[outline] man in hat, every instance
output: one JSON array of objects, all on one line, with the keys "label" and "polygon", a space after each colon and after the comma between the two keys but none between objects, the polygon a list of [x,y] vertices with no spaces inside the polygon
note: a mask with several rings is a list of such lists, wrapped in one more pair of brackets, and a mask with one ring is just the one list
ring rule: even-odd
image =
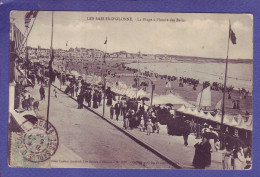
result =
[{"label": "man in hat", "polygon": [[41,100],[45,99],[45,91],[43,87],[43,85],[41,85],[40,90],[39,88],[40,96]]},{"label": "man in hat", "polygon": [[115,111],[116,119],[118,122],[118,118],[120,113],[120,107],[119,100],[115,105]]},{"label": "man in hat", "polygon": [[110,118],[113,119],[114,112],[114,108],[113,105],[111,105],[110,110]]},{"label": "man in hat", "polygon": [[95,93],[93,95],[93,108],[96,109],[98,108],[97,99],[98,101],[98,95],[96,90]]},{"label": "man in hat", "polygon": [[206,132],[210,132],[210,131],[209,127],[207,123],[202,124],[204,125],[204,128],[202,128],[201,133],[204,134]]},{"label": "man in hat", "polygon": [[88,107],[91,107],[91,103],[92,95],[90,90],[88,90],[85,96],[85,99],[88,104]]}]

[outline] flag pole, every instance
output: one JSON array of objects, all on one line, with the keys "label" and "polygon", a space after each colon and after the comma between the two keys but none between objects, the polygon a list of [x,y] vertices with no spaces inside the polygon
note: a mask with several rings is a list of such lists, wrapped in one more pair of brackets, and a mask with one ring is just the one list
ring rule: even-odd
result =
[{"label": "flag pole", "polygon": [[27,46],[27,40],[34,25],[35,21],[37,17],[38,11],[36,15],[37,16],[35,16],[32,24],[30,30],[28,25],[28,27],[26,27],[26,32],[25,30],[24,36],[27,32],[26,38],[25,36],[25,41],[23,41],[22,45],[17,49],[19,53],[20,52],[21,52],[22,49],[25,43],[26,43]]},{"label": "flag pole", "polygon": [[137,96],[139,88],[139,61],[141,54],[139,49],[138,63],[138,67],[137,80],[136,85],[137,83],[136,88],[136,99],[137,101]]},{"label": "flag pole", "polygon": [[198,108],[200,109],[200,108],[202,97],[203,91],[204,89],[204,87],[200,93],[201,93],[199,104]]},{"label": "flag pole", "polygon": [[103,73],[104,85],[104,89],[103,104],[103,118],[105,114],[105,105],[106,91],[106,58],[107,44],[107,38],[106,36],[105,47],[104,59],[105,71]]},{"label": "flag pole", "polygon": [[53,55],[53,45],[52,47],[53,39],[53,16],[54,12],[52,10],[52,25],[51,40],[51,51],[49,52],[52,52],[51,55],[49,66],[49,79],[48,94],[48,98],[47,113],[47,122],[46,131],[48,131],[49,117],[50,101],[50,92],[51,84],[52,68],[52,61],[54,56]]},{"label": "flag pole", "polygon": [[225,73],[224,88],[223,94],[222,105],[222,110],[221,125],[220,129],[221,141],[221,148],[224,148],[223,141],[223,124],[225,111],[224,108],[225,108],[224,106],[225,100],[226,84],[227,77],[228,61],[229,48],[229,44],[230,36],[231,28],[230,19],[229,21],[229,33],[228,40],[227,55],[226,60]]}]

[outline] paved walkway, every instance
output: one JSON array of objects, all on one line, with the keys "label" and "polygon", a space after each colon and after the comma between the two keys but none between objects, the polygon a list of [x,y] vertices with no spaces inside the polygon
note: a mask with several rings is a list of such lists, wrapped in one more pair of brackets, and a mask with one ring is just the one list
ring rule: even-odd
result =
[{"label": "paved walkway", "polygon": [[[49,167],[53,168],[116,168],[125,169],[123,168],[132,169],[130,168],[139,169],[174,169],[174,167],[148,150],[144,148],[127,136],[95,114],[85,109],[77,109],[77,103],[62,92],[58,91],[57,98],[54,97],[53,87],[51,87],[50,112],[50,121],[55,127],[59,135],[59,147],[55,155],[51,158]],[[40,101],[39,111],[36,111],[37,116],[46,119],[48,88],[45,88],[45,92],[46,96],[45,100],[40,100],[39,91],[40,85],[37,85],[33,88],[28,88],[30,94],[35,100]]]},{"label": "paved walkway", "polygon": [[[146,132],[142,132],[138,129],[129,130],[131,129],[126,130],[127,132],[136,138],[149,145],[154,149],[158,151],[165,156],[174,161],[179,163],[183,168],[190,169],[195,167],[192,166],[192,162],[195,151],[194,145],[202,139],[196,139],[194,135],[190,135],[188,141],[189,145],[184,147],[183,136],[171,136],[167,134],[167,130],[166,126],[161,125],[161,129],[159,134],[155,133],[147,137]],[[207,169],[222,169],[222,151],[213,151],[212,154],[211,166],[205,168]],[[105,109],[105,114],[104,118],[111,122],[122,129],[123,129],[123,117],[119,115],[119,119],[117,122],[114,117],[114,119],[110,119],[110,107],[106,106]],[[90,108],[92,110],[102,115],[103,111],[103,105],[96,109]],[[60,88],[59,81],[53,84]],[[60,90],[65,90],[66,86],[62,86]],[[103,99],[102,102],[103,104]]]}]

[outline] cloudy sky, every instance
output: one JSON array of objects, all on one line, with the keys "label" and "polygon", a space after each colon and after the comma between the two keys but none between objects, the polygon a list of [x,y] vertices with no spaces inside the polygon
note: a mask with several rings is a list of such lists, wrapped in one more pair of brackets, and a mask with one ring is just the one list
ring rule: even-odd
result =
[{"label": "cloudy sky", "polygon": [[[198,14],[158,13],[153,13],[105,12],[54,12],[54,30],[53,47],[66,49],[66,41],[68,41],[68,47],[78,47],[93,48],[105,50],[104,42],[107,36],[108,41],[107,48],[107,52],[127,51],[128,52],[136,53],[140,50],[143,53],[158,54],[167,54],[216,58],[226,58],[228,41],[229,19],[230,19],[233,31],[235,32],[237,39],[237,45],[230,44],[229,58],[238,59],[253,59],[253,17],[248,14]],[[33,28],[29,37],[28,46],[36,47],[39,45],[44,48],[50,48],[51,30],[51,11],[40,11],[37,17]],[[24,20],[25,11],[11,11],[11,17],[15,18],[14,22],[22,32],[25,31]],[[121,17],[132,17],[132,21],[98,20],[87,20],[91,17]],[[159,21],[157,19],[168,19],[168,21]],[[177,18],[183,20],[182,22],[176,22]],[[156,21],[147,21],[143,19],[151,19]],[[175,19],[175,21],[169,21],[171,19]]]}]

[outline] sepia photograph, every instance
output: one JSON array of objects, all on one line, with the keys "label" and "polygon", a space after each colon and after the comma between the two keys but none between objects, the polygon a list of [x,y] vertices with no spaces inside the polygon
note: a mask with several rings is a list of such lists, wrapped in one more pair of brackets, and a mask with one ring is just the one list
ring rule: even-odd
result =
[{"label": "sepia photograph", "polygon": [[8,167],[52,168],[142,169],[167,169],[252,170],[253,102],[253,15],[242,13],[183,13],[137,12],[65,11],[11,10],[10,14],[9,47],[9,104],[8,127]]}]

